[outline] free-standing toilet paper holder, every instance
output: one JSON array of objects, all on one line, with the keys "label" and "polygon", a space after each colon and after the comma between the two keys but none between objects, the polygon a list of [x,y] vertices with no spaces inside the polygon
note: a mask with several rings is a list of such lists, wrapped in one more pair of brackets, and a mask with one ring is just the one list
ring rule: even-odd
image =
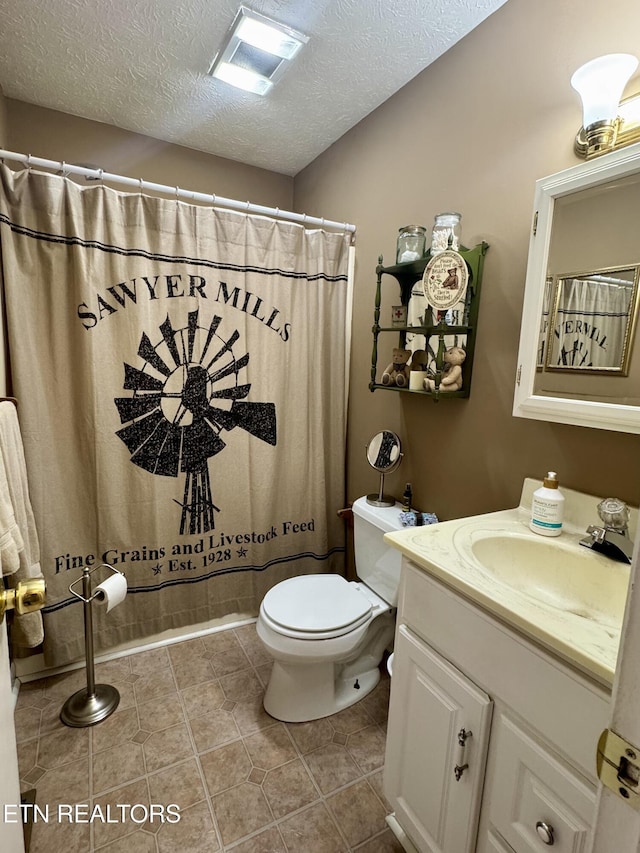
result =
[{"label": "free-standing toilet paper holder", "polygon": [[[84,608],[84,615],[87,685],[68,698],[61,711],[60,718],[65,725],[72,727],[84,727],[97,724],[112,714],[116,709],[120,700],[120,695],[117,689],[110,685],[95,683],[92,606],[92,601],[97,598],[102,599],[101,590],[92,591],[91,574],[101,568],[107,568],[116,575],[124,574],[106,563],[90,569],[86,566],[83,570],[83,575],[69,586],[70,593],[83,602]],[[74,586],[82,583],[82,594],[75,591]]]}]

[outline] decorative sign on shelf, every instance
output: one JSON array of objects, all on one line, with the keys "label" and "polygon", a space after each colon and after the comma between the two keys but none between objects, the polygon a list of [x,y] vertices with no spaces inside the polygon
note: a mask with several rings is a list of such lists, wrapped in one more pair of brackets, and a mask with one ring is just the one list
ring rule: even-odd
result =
[{"label": "decorative sign on shelf", "polygon": [[464,300],[468,282],[468,270],[465,261],[457,251],[447,250],[431,258],[425,267],[422,280],[425,297],[428,303],[435,309],[439,311],[445,311]]},{"label": "decorative sign on shelf", "polygon": [[401,328],[407,325],[407,306],[401,305],[397,306],[392,306],[392,326]]}]

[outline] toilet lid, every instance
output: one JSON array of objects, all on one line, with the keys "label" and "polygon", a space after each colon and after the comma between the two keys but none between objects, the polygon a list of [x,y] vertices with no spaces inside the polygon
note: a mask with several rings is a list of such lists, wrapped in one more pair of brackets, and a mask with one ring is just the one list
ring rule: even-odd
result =
[{"label": "toilet lid", "polygon": [[345,633],[366,622],[372,609],[370,601],[354,586],[338,575],[321,574],[296,577],[280,582],[267,593],[262,602],[262,609],[271,622],[285,631],[316,637],[329,634],[337,635]]}]

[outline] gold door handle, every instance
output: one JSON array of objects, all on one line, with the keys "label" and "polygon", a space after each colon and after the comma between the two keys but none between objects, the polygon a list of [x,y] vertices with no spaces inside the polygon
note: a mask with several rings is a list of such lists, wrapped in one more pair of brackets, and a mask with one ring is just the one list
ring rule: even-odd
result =
[{"label": "gold door handle", "polygon": [[2,622],[6,610],[15,609],[16,614],[21,615],[40,610],[44,606],[46,598],[46,586],[44,578],[35,578],[19,582],[15,589],[0,589],[0,622]]}]

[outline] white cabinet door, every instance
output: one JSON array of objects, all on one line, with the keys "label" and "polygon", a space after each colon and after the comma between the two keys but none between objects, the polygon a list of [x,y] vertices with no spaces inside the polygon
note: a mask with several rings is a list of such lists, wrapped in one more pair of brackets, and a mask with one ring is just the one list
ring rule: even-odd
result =
[{"label": "white cabinet door", "polygon": [[539,739],[525,730],[520,723],[506,714],[499,714],[494,724],[492,740],[492,751],[495,757],[494,773],[486,807],[492,824],[517,853],[539,853],[550,845],[559,853],[584,853],[588,848],[595,807],[595,789],[547,749]]},{"label": "white cabinet door", "polygon": [[499,837],[490,830],[484,837],[479,838],[476,853],[514,853],[513,849],[509,846]]},{"label": "white cabinet door", "polygon": [[421,853],[470,853],[474,850],[492,710],[491,699],[459,671],[413,634],[405,625],[400,625],[396,638],[384,778],[385,792],[395,811],[395,818]]}]

